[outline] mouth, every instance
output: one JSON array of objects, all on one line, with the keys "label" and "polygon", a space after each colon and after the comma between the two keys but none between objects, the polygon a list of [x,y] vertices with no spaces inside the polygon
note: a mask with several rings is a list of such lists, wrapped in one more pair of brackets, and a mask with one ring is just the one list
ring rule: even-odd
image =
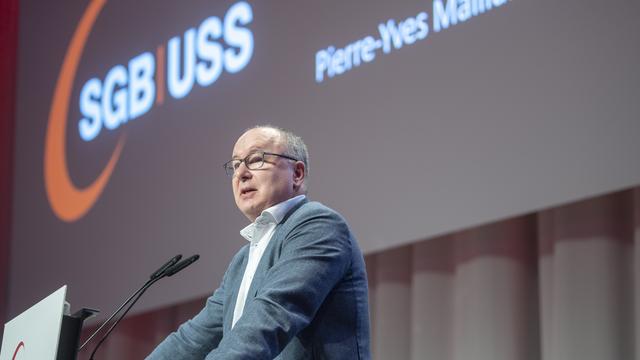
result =
[{"label": "mouth", "polygon": [[243,188],[245,189],[241,189],[240,194],[241,197],[250,196],[258,190],[254,188]]}]

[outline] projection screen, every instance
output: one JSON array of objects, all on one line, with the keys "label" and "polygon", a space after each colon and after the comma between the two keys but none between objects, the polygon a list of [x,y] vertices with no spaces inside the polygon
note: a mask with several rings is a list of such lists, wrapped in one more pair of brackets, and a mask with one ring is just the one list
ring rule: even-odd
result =
[{"label": "projection screen", "polygon": [[50,2],[23,0],[21,10],[10,293],[10,317],[17,314],[64,283],[69,285],[68,297],[74,309],[84,306],[110,311],[162,263],[177,253],[202,255],[197,264],[151,289],[135,310],[144,311],[208,294],[217,286],[231,257],[245,242],[238,233],[248,222],[235,207],[230,183],[221,165],[230,158],[235,139],[249,126],[267,123],[287,128],[304,137],[310,151],[309,197],[335,208],[346,217],[366,254],[465,228],[640,184],[640,100],[640,23],[636,18],[640,8],[638,1],[461,0],[399,1],[263,1],[69,0]]}]

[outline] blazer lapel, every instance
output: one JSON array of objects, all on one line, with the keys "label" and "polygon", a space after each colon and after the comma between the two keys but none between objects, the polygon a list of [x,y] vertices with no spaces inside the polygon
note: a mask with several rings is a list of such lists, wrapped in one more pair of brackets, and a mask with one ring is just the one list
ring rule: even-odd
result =
[{"label": "blazer lapel", "polygon": [[233,287],[229,289],[230,293],[227,299],[228,303],[224,312],[224,330],[228,331],[231,329],[235,307],[239,290],[248,261],[249,246],[247,246],[242,251],[244,252],[241,263],[235,266],[233,270],[228,276],[228,284]]},{"label": "blazer lapel", "polygon": [[[283,229],[286,228],[285,224],[291,215],[303,205],[309,201],[305,198],[288,211],[288,212],[282,220],[276,227],[267,247],[264,252],[256,270],[255,274],[248,292],[247,300],[255,298],[257,292],[260,288],[266,274],[273,264],[277,259],[277,253],[276,249],[279,249],[281,243],[284,239]],[[246,260],[243,268],[243,270],[246,266]]]}]

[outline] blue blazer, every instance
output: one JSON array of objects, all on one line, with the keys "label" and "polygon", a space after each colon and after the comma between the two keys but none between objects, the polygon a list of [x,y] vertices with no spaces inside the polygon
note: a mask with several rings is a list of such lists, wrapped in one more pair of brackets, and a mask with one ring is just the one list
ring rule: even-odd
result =
[{"label": "blue blazer", "polygon": [[367,281],[363,256],[345,221],[338,213],[319,203],[305,200],[293,208],[276,228],[259,264],[250,288],[242,317],[231,327],[236,298],[246,265],[250,246],[246,244],[233,258],[218,289],[207,300],[204,309],[192,319],[181,325],[177,331],[169,335],[147,358],[152,360],[207,359],[276,359],[285,360],[318,359],[370,360],[368,296]]}]

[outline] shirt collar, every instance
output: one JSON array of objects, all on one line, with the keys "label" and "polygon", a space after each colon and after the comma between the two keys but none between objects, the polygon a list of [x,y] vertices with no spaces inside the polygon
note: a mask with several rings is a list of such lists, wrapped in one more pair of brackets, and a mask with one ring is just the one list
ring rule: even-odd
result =
[{"label": "shirt collar", "polygon": [[254,219],[256,220],[241,230],[240,233],[245,239],[253,244],[255,244],[261,240],[264,230],[269,226],[273,224],[276,225],[280,223],[291,209],[305,199],[306,195],[299,195],[289,199],[262,211],[261,215]]}]

